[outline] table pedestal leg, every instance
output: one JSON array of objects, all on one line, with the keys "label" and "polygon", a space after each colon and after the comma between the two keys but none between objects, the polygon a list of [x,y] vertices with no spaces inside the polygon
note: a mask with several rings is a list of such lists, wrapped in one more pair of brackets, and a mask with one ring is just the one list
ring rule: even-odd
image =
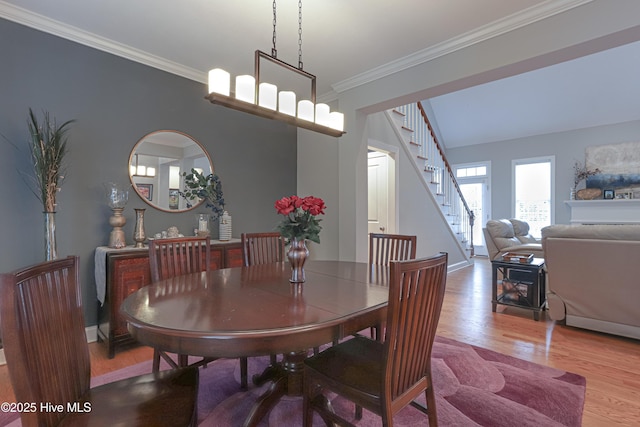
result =
[{"label": "table pedestal leg", "polygon": [[253,381],[255,385],[260,386],[268,382],[272,383],[268,389],[260,397],[255,404],[244,424],[245,427],[251,427],[256,426],[259,422],[279,400],[283,396],[301,396],[303,391],[302,387],[303,375],[303,362],[307,356],[307,351],[300,351],[296,352],[285,353],[281,363],[267,367],[261,374],[254,376]]}]

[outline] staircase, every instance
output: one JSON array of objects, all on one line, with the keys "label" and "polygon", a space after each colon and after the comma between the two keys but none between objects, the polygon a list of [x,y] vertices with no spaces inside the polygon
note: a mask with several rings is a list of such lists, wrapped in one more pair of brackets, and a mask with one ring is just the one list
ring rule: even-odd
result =
[{"label": "staircase", "polygon": [[469,257],[474,256],[473,237],[474,214],[469,208],[461,192],[452,170],[436,137],[422,105],[419,103],[409,104],[387,111],[387,115],[403,143],[408,154],[412,158],[441,210],[458,242]]}]

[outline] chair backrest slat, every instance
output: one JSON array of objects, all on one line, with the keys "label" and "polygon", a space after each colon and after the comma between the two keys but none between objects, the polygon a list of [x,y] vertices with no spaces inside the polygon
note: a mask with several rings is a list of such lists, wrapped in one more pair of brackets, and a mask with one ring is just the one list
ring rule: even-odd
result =
[{"label": "chair backrest slat", "polygon": [[431,369],[430,365],[432,349],[445,291],[448,254],[442,253],[436,256],[419,260],[397,261],[390,261],[389,299],[384,347],[386,359],[385,375],[386,389],[391,391],[391,400],[395,399],[416,384],[430,377]]},{"label": "chair backrest slat", "polygon": [[259,233],[242,233],[241,237],[243,250],[243,262],[245,266],[266,264],[284,261],[284,239],[279,232],[263,232]]},{"label": "chair backrest slat", "polygon": [[211,260],[210,237],[185,237],[183,238],[161,239],[151,241],[149,245],[149,257],[152,283],[155,282],[190,273],[206,271],[210,269]]},{"label": "chair backrest slat", "polygon": [[390,261],[399,261],[415,259],[416,253],[416,236],[392,234],[369,233],[369,265],[388,265]]},{"label": "chair backrest slat", "polygon": [[[66,402],[79,402],[90,386],[90,360],[86,337],[78,268],[78,257],[70,257],[43,263],[11,273],[3,274],[0,279],[0,310],[1,316],[0,329],[11,380],[17,402],[46,402],[66,405]],[[21,416],[23,426],[57,425],[65,413],[41,411],[25,412]]]}]

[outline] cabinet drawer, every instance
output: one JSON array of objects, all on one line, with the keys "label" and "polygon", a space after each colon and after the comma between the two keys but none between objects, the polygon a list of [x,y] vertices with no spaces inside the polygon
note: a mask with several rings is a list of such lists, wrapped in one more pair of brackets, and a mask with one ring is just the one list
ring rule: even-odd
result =
[{"label": "cabinet drawer", "polygon": [[235,244],[233,245],[228,245],[225,249],[225,268],[238,267],[243,267],[243,252],[241,244]]}]

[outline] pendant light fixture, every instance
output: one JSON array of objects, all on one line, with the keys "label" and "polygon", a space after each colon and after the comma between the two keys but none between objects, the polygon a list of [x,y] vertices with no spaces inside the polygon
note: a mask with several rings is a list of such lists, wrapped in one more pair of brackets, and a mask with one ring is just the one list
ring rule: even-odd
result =
[{"label": "pendant light fixture", "polygon": [[[336,137],[342,136],[344,132],[344,117],[342,113],[330,111],[330,107],[326,104],[316,104],[316,77],[303,70],[302,55],[302,0],[298,4],[299,11],[298,16],[298,68],[277,58],[276,39],[276,1],[273,0],[273,46],[271,55],[259,50],[255,50],[255,76],[243,75],[235,77],[235,91],[231,92],[231,79],[229,73],[219,68],[209,71],[208,79],[209,85],[209,94],[204,97],[212,103],[266,118],[282,121],[298,127]],[[266,60],[288,71],[293,72],[310,80],[311,87],[310,98],[301,100],[296,103],[296,93],[288,90],[279,91],[276,85],[260,81],[260,64],[262,60]]]}]

